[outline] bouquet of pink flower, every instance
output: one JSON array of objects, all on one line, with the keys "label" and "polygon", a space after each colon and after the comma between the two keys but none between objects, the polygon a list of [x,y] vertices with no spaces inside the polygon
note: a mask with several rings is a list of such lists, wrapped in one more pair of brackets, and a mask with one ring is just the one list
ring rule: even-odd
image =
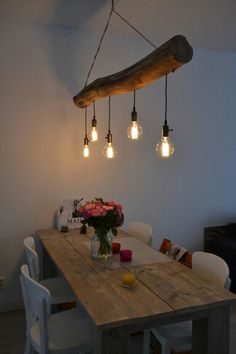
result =
[{"label": "bouquet of pink flower", "polygon": [[80,218],[81,217],[82,228],[87,226],[92,226],[96,230],[101,231],[98,233],[105,231],[112,231],[113,235],[117,235],[117,230],[116,228],[122,225],[124,220],[124,216],[122,211],[123,207],[115,201],[110,201],[106,202],[101,198],[96,198],[90,202],[86,202],[84,205],[80,205],[78,212]]}]

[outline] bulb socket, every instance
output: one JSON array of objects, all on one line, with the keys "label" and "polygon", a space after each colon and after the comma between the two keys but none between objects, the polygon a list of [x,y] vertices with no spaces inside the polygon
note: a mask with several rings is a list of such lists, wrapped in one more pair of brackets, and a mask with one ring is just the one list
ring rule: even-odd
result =
[{"label": "bulb socket", "polygon": [[92,127],[96,127],[97,125],[97,121],[95,117],[95,115],[92,120]]},{"label": "bulb socket", "polygon": [[88,137],[87,136],[86,134],[84,140],[84,145],[88,145],[89,141]]},{"label": "bulb socket", "polygon": [[169,133],[169,128],[167,124],[164,124],[162,128],[162,136],[164,137],[168,137]]},{"label": "bulb socket", "polygon": [[162,136],[164,137],[168,137],[169,136],[169,132],[174,130],[172,128],[171,130],[167,124],[167,122],[165,122],[162,128]]},{"label": "bulb socket", "polygon": [[107,141],[107,143],[112,143],[112,135],[109,131],[106,137]]},{"label": "bulb socket", "polygon": [[136,122],[137,120],[137,113],[135,109],[135,107],[133,107],[133,111],[131,113],[131,118],[132,122]]}]

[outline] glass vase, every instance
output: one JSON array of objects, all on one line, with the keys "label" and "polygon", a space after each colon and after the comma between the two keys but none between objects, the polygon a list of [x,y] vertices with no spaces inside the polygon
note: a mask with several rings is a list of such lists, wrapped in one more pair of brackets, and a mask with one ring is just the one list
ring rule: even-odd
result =
[{"label": "glass vase", "polygon": [[96,260],[108,260],[112,255],[112,236],[110,230],[111,229],[95,229],[95,232],[91,240],[91,258],[95,259]]}]

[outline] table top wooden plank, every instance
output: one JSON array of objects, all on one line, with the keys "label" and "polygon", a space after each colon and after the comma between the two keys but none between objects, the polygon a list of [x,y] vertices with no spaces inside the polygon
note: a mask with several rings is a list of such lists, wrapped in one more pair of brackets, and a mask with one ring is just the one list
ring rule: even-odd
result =
[{"label": "table top wooden plank", "polygon": [[[114,261],[115,266],[109,266],[109,261],[95,261],[90,258],[89,247],[84,244],[91,236],[91,229],[87,235],[81,235],[78,230],[72,230],[64,234],[56,230],[41,230],[36,233],[42,241],[50,256],[62,272],[66,279],[97,326],[103,328],[112,327],[123,324],[130,324],[151,319],[159,319],[165,316],[189,313],[195,313],[206,309],[235,301],[236,295],[214,286],[186,267],[175,261],[161,262],[131,266],[125,262]],[[136,276],[136,285],[132,288],[123,288],[121,281],[121,276],[125,269],[133,272]],[[127,241],[129,235],[119,230],[119,237],[124,238],[132,250],[132,241]]]},{"label": "table top wooden plank", "polygon": [[[40,230],[36,232],[36,235],[38,235],[42,241],[43,240],[55,238],[59,238],[63,237],[64,234],[58,230],[56,229],[42,229],[44,230]],[[78,230],[77,231],[78,233]]]},{"label": "table top wooden plank", "polygon": [[136,265],[145,264],[157,263],[162,262],[170,262],[170,259],[155,249],[142,243],[141,241],[131,237],[122,237],[118,236],[115,241],[121,243],[121,249],[128,249],[132,250],[132,260],[129,262],[120,262],[120,254],[114,254],[108,261],[102,262],[93,261],[90,256],[90,251],[91,241],[87,238],[83,239],[68,235],[66,239],[71,245],[75,249],[76,249],[81,256],[92,266],[100,268],[104,268],[104,266],[112,269],[119,268],[123,266],[130,268]]},{"label": "table top wooden plank", "polygon": [[[116,295],[108,285],[104,283],[100,277],[78,254],[68,243],[68,242],[62,239],[55,241],[55,239],[48,239],[43,241],[44,245],[52,258],[56,263],[77,296],[97,326],[101,324],[105,324],[106,321],[113,322],[113,318],[126,318],[130,316],[130,309],[122,304],[122,301],[119,299],[115,302]],[[121,313],[120,307],[123,307],[123,313]]]},{"label": "table top wooden plank", "polygon": [[[121,275],[124,270],[119,268],[115,270],[104,268],[106,262],[95,261],[91,260],[91,262],[95,262],[103,268],[91,267],[65,239],[55,237],[50,239],[48,238],[42,241],[49,254],[56,263],[58,267],[63,273],[66,279],[97,326],[105,326],[109,324],[109,327],[114,326],[122,322],[132,322],[141,317],[142,318],[152,316],[155,309],[155,314],[160,314],[172,311],[172,309],[164,302],[156,297],[151,291],[138,281],[133,288],[123,288],[121,280]],[[137,297],[136,301],[133,300]]]},{"label": "table top wooden plank", "polygon": [[[117,304],[115,306],[120,306],[119,311],[119,316],[114,316],[114,324],[117,325],[117,323],[124,323],[124,322],[132,324],[141,319],[149,320],[148,319],[154,316],[159,316],[163,315],[165,316],[173,311],[171,307],[164,301],[158,297],[149,289],[141,282],[137,278],[134,286],[130,287],[124,287],[122,284],[122,274],[124,274],[124,268],[120,268],[118,269],[106,269],[106,271],[99,271],[98,275],[102,278],[104,284],[109,285],[109,288],[112,289],[115,295],[114,300]],[[125,313],[125,308],[129,308],[129,315],[127,312],[122,319],[121,317],[121,313]],[[122,300],[122,306],[118,303]],[[113,323],[110,322],[109,325]]]},{"label": "table top wooden plank", "polygon": [[198,306],[199,310],[211,305],[221,302],[222,305],[233,300],[236,301],[236,295],[215,285],[214,283],[207,280],[187,267],[175,261],[167,263],[163,263],[133,267],[132,270],[138,279],[143,282],[147,286],[161,298],[167,302],[173,309],[190,311],[194,307]]}]

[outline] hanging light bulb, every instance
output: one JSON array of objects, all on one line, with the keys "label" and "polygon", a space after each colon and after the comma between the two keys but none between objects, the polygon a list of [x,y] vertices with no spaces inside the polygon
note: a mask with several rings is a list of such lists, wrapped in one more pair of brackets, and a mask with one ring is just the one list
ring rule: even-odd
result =
[{"label": "hanging light bulb", "polygon": [[174,147],[172,142],[170,141],[169,136],[169,132],[174,130],[172,129],[170,129],[167,123],[167,74],[165,77],[165,119],[164,124],[162,128],[162,137],[160,143],[157,144],[156,149],[157,152],[160,157],[165,158],[169,158],[174,152]]},{"label": "hanging light bulb", "polygon": [[88,145],[89,141],[87,137],[86,138],[85,136],[84,141],[83,156],[87,158],[87,156],[88,158],[90,153]]},{"label": "hanging light bulb", "polygon": [[104,151],[103,152],[105,156],[109,159],[115,158],[116,154],[117,153],[112,144],[112,135],[109,129],[107,136],[106,135],[107,143],[104,148]]},{"label": "hanging light bulb", "polygon": [[142,127],[138,124],[137,119],[137,114],[135,106],[135,102],[136,90],[134,90],[134,99],[133,110],[131,113],[131,123],[127,130],[128,139],[129,138],[133,140],[137,140],[142,137],[143,131]]},{"label": "hanging light bulb", "polygon": [[83,156],[86,158],[88,158],[90,154],[90,153],[88,145],[89,144],[89,140],[87,136],[87,108],[85,108],[85,134],[84,141]]},{"label": "hanging light bulb", "polygon": [[92,142],[96,142],[98,139],[98,133],[96,128],[96,124],[97,124],[96,118],[93,118],[92,123],[91,139]]},{"label": "hanging light bulb", "polygon": [[105,156],[109,159],[111,159],[115,158],[116,154],[117,153],[112,144],[112,136],[110,128],[110,122],[111,110],[111,106],[110,101],[111,103],[111,98],[109,95],[109,108],[108,125],[108,133],[106,137],[107,142],[104,148],[103,152]]},{"label": "hanging light bulb", "polygon": [[170,140],[168,136],[169,131],[171,131],[171,129],[169,129],[168,125],[164,124],[162,130],[162,137],[160,143],[157,144],[156,149],[156,150],[160,157],[165,158],[167,158],[171,156],[174,152],[174,148],[173,144]]},{"label": "hanging light bulb", "polygon": [[92,121],[92,127],[91,134],[90,138],[91,136],[91,141],[94,142],[96,142],[98,139],[97,124],[97,122],[95,114],[95,103],[93,100],[93,109],[94,113]]}]

